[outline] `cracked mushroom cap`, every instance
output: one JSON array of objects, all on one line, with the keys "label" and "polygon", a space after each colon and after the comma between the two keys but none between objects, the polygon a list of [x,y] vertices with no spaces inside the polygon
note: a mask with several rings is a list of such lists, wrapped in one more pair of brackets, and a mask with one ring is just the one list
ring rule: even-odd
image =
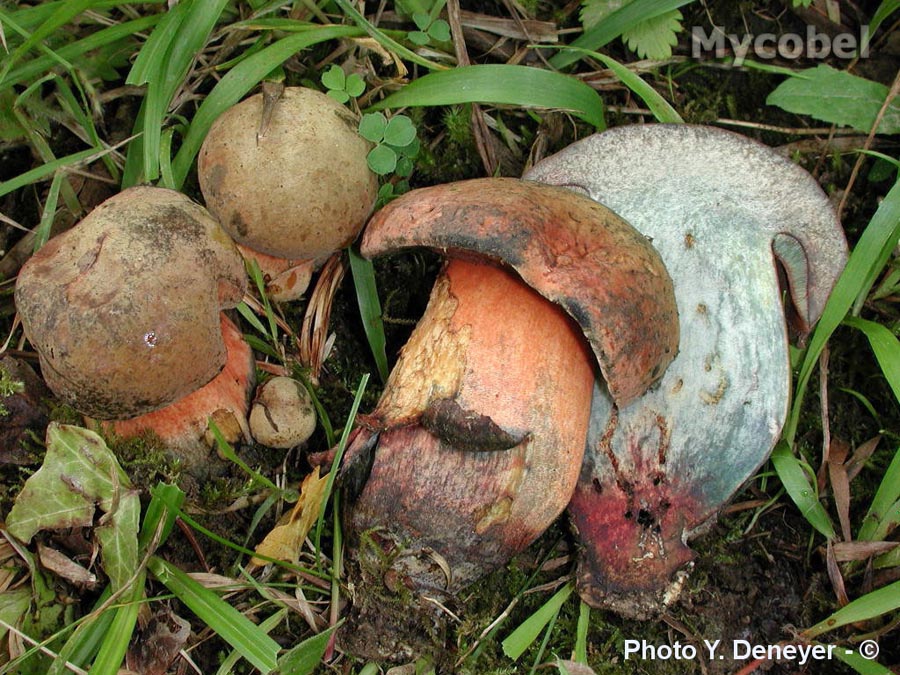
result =
[{"label": "cracked mushroom cap", "polygon": [[650,242],[609,209],[585,197],[557,187],[509,178],[483,178],[414,190],[387,205],[372,217],[363,238],[362,251],[367,258],[404,247],[425,246],[463,256],[481,256],[514,269],[524,282],[546,298],[562,307],[580,326],[589,341],[613,398],[622,406],[633,400],[660,377],[678,350],[678,318],[671,278]]},{"label": "cracked mushroom cap", "polygon": [[357,132],[358,121],[351,111],[323,93],[302,87],[288,87],[266,112],[262,93],[255,95],[230,108],[216,120],[203,144],[198,159],[199,181],[208,209],[237,242],[254,250],[272,256],[297,260],[323,260],[355,239],[371,210],[377,194],[377,179],[365,160],[371,146]]},{"label": "cracked mushroom cap", "polygon": [[206,385],[224,367],[226,356],[219,320],[219,310],[237,305],[247,286],[242,260],[230,238],[204,209],[176,191],[151,187],[134,187],[106,200],[72,229],[49,241],[23,266],[16,285],[15,300],[28,339],[39,353],[43,376],[54,394],[80,411],[101,420],[134,417],[163,407]]},{"label": "cracked mushroom cap", "polygon": [[681,322],[680,352],[656,387],[625,408],[617,409],[607,397],[595,395],[585,466],[569,511],[585,546],[578,572],[580,593],[587,602],[639,618],[653,615],[676,597],[683,576],[680,571],[694,556],[686,544],[765,461],[780,435],[788,409],[791,375],[786,324],[779,275],[783,271],[801,328],[808,330],[818,319],[848,256],[842,229],[828,199],[812,175],[764,145],[737,134],[710,127],[683,125],[632,125],[591,136],[536,164],[525,177],[578,191],[614,209],[653,241],[674,281]]}]

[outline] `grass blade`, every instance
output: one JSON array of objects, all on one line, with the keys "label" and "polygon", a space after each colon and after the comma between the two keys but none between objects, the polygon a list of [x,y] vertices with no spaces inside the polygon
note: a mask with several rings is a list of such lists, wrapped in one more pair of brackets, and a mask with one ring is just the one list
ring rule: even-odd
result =
[{"label": "grass blade", "polygon": [[248,57],[227,73],[204,100],[193,117],[191,125],[173,162],[172,170],[175,184],[180,188],[189,172],[194,160],[211,125],[222,112],[237,102],[273,70],[299,51],[315,44],[337,38],[359,36],[365,33],[359,28],[346,26],[326,26],[317,30],[291,35]]},{"label": "grass blade", "polygon": [[60,190],[65,176],[64,171],[57,171],[54,175],[44,206],[40,221],[35,231],[34,246],[33,252],[37,252],[49,239],[52,225],[55,218]]},{"label": "grass blade", "polygon": [[140,50],[126,79],[126,84],[133,85],[142,85],[148,83],[163,71],[166,54],[185,15],[189,3],[179,3],[164,13],[158,25],[150,35]]},{"label": "grass blade", "polygon": [[10,193],[32,183],[36,182],[62,169],[93,161],[110,150],[103,148],[90,148],[46,163],[0,184],[0,197]]},{"label": "grass blade", "polygon": [[782,441],[776,447],[770,456],[781,481],[789,495],[799,509],[804,518],[818,531],[828,539],[832,539],[836,536],[832,523],[825,509],[819,501],[817,492],[798,458],[794,456],[786,442]]},{"label": "grass blade", "polygon": [[[215,675],[233,675],[237,666],[241,659],[241,655],[233,649],[222,661]],[[258,624],[259,628],[269,634],[277,626],[284,621],[288,613],[287,608],[282,608],[262,621]]]},{"label": "grass blade", "polygon": [[95,4],[96,0],[71,0],[63,3],[13,52],[5,59],[5,63],[0,68],[0,84],[10,84],[5,80],[12,68],[21,58],[25,54],[32,49],[42,44],[43,40],[51,35],[61,27],[68,23],[74,18]]},{"label": "grass blade", "polygon": [[309,569],[291,563],[270,558],[222,537],[206,528],[187,513],[179,508],[175,502],[169,501],[164,495],[160,497],[165,501],[165,506],[189,527],[220,545],[228,548],[249,557],[258,557],[287,569],[321,577],[323,579],[329,578],[313,569]]},{"label": "grass blade", "polygon": [[[332,466],[328,474],[328,479],[322,501],[323,505],[327,503],[333,492],[335,479],[343,457],[361,402],[369,380],[368,372],[361,378],[336,451],[332,462]],[[315,535],[316,551],[321,551],[321,535],[323,531],[325,508],[321,508],[318,516]]]},{"label": "grass blade", "polygon": [[865,541],[880,540],[887,534],[886,527],[891,519],[891,510],[897,508],[897,504],[900,499],[900,451],[896,451],[892,461],[885,473],[877,491],[869,506],[868,510],[858,534],[857,539]]},{"label": "grass blade", "polygon": [[[161,15],[157,14],[147,16],[100,30],[93,34],[78,41],[58,48],[54,51],[58,58],[70,61],[74,60],[86,53],[150,28],[160,21]],[[50,56],[45,55],[33,59],[10,71],[1,84],[5,88],[27,81],[38,75],[44,74],[59,61]]]},{"label": "grass blade", "polygon": [[[82,82],[82,73],[75,71],[71,73],[73,82],[78,91],[81,103],[64,78],[60,76],[55,76],[57,87],[57,97],[63,109],[76,119],[78,123],[84,131],[85,135],[84,139],[87,143],[96,147],[104,144],[96,128],[91,110],[91,104],[85,91],[86,87]],[[110,177],[114,180],[118,180],[119,175],[117,166],[111,157],[107,155],[102,158]]]},{"label": "grass blade", "polygon": [[825,309],[811,338],[798,374],[793,405],[782,436],[793,445],[808,380],[825,344],[859,298],[865,298],[879,273],[883,268],[900,235],[900,181],[887,194],[860,238],[826,305]]},{"label": "grass blade", "polygon": [[370,22],[346,0],[334,0],[345,15],[351,19],[386,50],[398,54],[412,62],[432,70],[442,70],[447,68],[446,66],[427,60],[389,37]]},{"label": "grass blade", "polygon": [[623,84],[644,101],[659,123],[683,123],[684,121],[675,109],[657,91],[634,72],[614,59],[598,52],[583,50],[578,50],[601,61],[616,75]]},{"label": "grass blade", "polygon": [[896,398],[900,401],[900,342],[897,338],[887,327],[872,321],[852,317],[846,319],[844,323],[863,332],[867,338],[884,375],[892,389]]},{"label": "grass blade", "polygon": [[108,584],[95,603],[93,612],[88,616],[81,619],[77,626],[58,653],[57,657],[48,668],[47,675],[67,675],[71,672],[66,666],[67,662],[78,666],[86,666],[99,650],[115,616],[113,612],[96,612],[96,609],[106,603],[112,592]]},{"label": "grass blade", "polygon": [[142,571],[135,578],[132,586],[126,593],[123,599],[123,604],[115,610],[115,615],[106,633],[99,651],[90,671],[92,675],[115,675],[119,672],[132,637],[142,603],[141,598],[144,592],[146,572]]},{"label": "grass blade", "polygon": [[[197,54],[204,47],[228,0],[210,0],[202,2],[196,0],[192,3],[182,2],[173,10],[184,14],[180,21],[176,18],[177,27],[173,30],[169,22],[163,25],[170,40],[159,63],[150,63],[142,68],[148,72],[139,71],[138,75],[146,76],[148,85],[143,122],[140,128],[143,132],[143,181],[155,181],[159,176],[159,163],[161,131],[166,113],[179,88],[184,82]],[[162,45],[154,45],[155,59],[162,49]],[[136,143],[129,151],[137,151],[139,147]],[[147,69],[156,66],[155,73]]]},{"label": "grass blade", "polygon": [[[651,19],[693,2],[693,0],[633,0],[610,15],[576,39],[570,46],[588,50],[596,50],[607,44],[638,23]],[[550,59],[550,64],[556,68],[566,67],[581,58],[581,54],[571,50],[566,50],[558,53]]]},{"label": "grass blade", "polygon": [[573,656],[573,660],[584,665],[588,665],[587,654],[587,641],[589,630],[591,607],[583,601],[580,602],[578,619],[576,631],[576,639]]},{"label": "grass blade", "polygon": [[900,0],[882,0],[881,4],[873,15],[869,23],[869,30],[863,37],[860,48],[861,52],[865,51],[870,43],[871,37],[878,29],[885,19],[900,8]]},{"label": "grass blade", "polygon": [[255,329],[263,336],[269,337],[268,331],[253,311],[249,308],[245,302],[240,302],[236,308],[243,318]]},{"label": "grass blade", "polygon": [[[186,495],[182,490],[175,485],[159,482],[151,491],[151,499],[143,519],[139,538],[139,542],[142,552],[155,540],[156,546],[164,544],[175,525],[177,513],[185,501]],[[161,530],[157,536],[157,529]]]},{"label": "grass blade", "polygon": [[599,130],[605,129],[603,102],[597,92],[581,81],[566,75],[542,69],[525,66],[501,64],[461,66],[452,70],[431,73],[418,78],[402,89],[374,105],[368,110],[379,110],[387,108],[450,105],[464,103],[506,104],[526,107],[564,109],[592,124]]},{"label": "grass blade", "polygon": [[502,643],[503,652],[510,658],[514,660],[519,658],[537,638],[546,625],[555,617],[564,603],[572,593],[574,589],[573,583],[569,582],[558,591],[540,608],[513,631]]},{"label": "grass blade", "polygon": [[277,657],[280,647],[270,636],[218,596],[195,581],[184,572],[161,558],[154,556],[148,561],[148,567],[155,577],[162,583],[199,618],[242,655],[250,663],[264,673],[269,673],[277,667]]},{"label": "grass blade", "polygon": [[802,634],[805,638],[810,639],[837,628],[852,623],[856,623],[869,620],[890,612],[900,609],[900,580],[869,593],[851,602],[834,613],[828,618],[805,630]]},{"label": "grass blade", "polygon": [[355,250],[351,248],[349,252],[350,265],[360,313],[365,333],[379,373],[382,383],[386,382],[389,372],[386,351],[386,340],[382,312],[375,279],[373,263],[363,257]]},{"label": "grass blade", "polygon": [[320,662],[328,645],[331,635],[337,627],[337,625],[305,640],[284,654],[279,660],[278,664],[282,673],[293,675],[308,675],[313,672]]},{"label": "grass blade", "polygon": [[874,661],[867,659],[856,652],[838,647],[833,652],[835,657],[839,660],[848,665],[861,675],[893,675],[892,671]]}]

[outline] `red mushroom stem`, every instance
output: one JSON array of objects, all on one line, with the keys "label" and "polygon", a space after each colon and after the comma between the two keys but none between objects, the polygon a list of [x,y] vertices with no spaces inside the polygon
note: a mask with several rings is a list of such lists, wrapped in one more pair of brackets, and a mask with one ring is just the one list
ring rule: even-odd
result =
[{"label": "red mushroom stem", "polygon": [[[349,496],[347,519],[359,580],[351,652],[376,658],[406,659],[423,650],[441,649],[439,606],[478,577],[498,568],[532,542],[553,521],[571,495],[580,470],[596,365],[619,402],[631,400],[658,378],[676,352],[678,324],[671,282],[657,255],[646,239],[608,209],[569,191],[514,179],[494,178],[420,189],[397,199],[371,219],[361,248],[365,256],[418,245],[441,249],[452,259],[435,286],[427,311],[408,342],[367,427],[359,428],[343,465]],[[483,264],[490,261],[510,267],[516,275]]]}]

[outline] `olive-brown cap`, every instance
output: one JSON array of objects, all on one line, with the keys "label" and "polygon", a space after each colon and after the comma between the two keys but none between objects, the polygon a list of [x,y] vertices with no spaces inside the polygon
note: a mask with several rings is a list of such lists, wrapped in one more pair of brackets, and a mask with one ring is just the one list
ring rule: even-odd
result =
[{"label": "olive-brown cap", "polygon": [[262,253],[282,258],[323,260],[354,240],[372,209],[377,194],[377,179],[365,161],[371,145],[357,133],[358,120],[351,111],[323,93],[302,87],[288,87],[265,115],[263,96],[259,94],[246,99],[223,113],[212,126],[198,156],[198,176],[207,207],[237,242]]},{"label": "olive-brown cap", "polygon": [[206,384],[224,367],[226,353],[220,329],[219,309],[236,306],[246,289],[246,277],[241,258],[232,241],[206,210],[176,191],[151,187],[134,187],[106,200],[71,230],[49,241],[24,265],[18,277],[15,300],[28,339],[39,353],[43,376],[56,395],[83,413],[102,419],[133,417],[166,406]]}]

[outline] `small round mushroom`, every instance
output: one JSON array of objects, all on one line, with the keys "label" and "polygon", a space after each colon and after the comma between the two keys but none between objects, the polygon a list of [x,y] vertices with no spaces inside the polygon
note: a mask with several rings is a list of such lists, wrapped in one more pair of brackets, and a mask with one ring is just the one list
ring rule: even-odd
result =
[{"label": "small round mushroom", "polygon": [[412,594],[420,609],[433,607],[425,598],[447,600],[480,576],[499,567],[535,540],[563,510],[571,497],[580,472],[597,362],[614,394],[624,402],[636,397],[659,377],[676,352],[678,323],[671,281],[648,241],[612,212],[586,198],[558,188],[512,179],[488,178],[412,191],[374,215],[363,238],[363,254],[370,256],[409,246],[433,246],[451,259],[436,284],[425,313],[402,352],[376,409],[355,432],[343,464],[350,485],[365,484],[346,504],[347,529],[365,589],[356,606],[351,652],[371,657],[404,659],[429,646],[410,629],[409,606],[391,615],[399,596]]},{"label": "small round mushroom", "polygon": [[[236,306],[247,288],[242,260],[232,241],[206,210],[176,191],[151,187],[130,188],[102,203],[75,227],[48,242],[21,268],[14,297],[27,337],[39,354],[43,377],[52,391],[62,400],[90,417],[105,420],[127,419],[162,409],[205,386],[224,369],[227,352],[219,310]],[[245,388],[253,377],[253,362],[241,356],[236,367]]]},{"label": "small round mushroom", "polygon": [[309,393],[301,383],[289,377],[279,376],[268,380],[259,387],[251,408],[249,423],[252,436],[258,443],[272,448],[287,449],[305,443],[312,435],[316,426],[316,413]]},{"label": "small round mushroom", "polygon": [[[266,276],[276,281],[270,290],[275,299],[289,299],[299,296],[305,289],[310,270],[355,239],[372,209],[377,193],[377,178],[365,162],[370,146],[357,132],[358,121],[351,111],[321,92],[301,87],[287,87],[277,100],[267,102],[262,94],[255,95],[230,108],[216,120],[202,146],[198,160],[199,181],[208,209],[239,244],[264,256],[256,258]],[[280,263],[270,258],[290,261]]]}]

